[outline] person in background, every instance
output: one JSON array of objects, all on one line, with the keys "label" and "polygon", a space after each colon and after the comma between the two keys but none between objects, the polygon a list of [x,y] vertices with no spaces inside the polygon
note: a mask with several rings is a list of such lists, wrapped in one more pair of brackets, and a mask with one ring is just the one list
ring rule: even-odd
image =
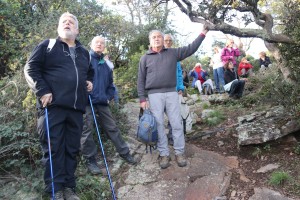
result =
[{"label": "person in background", "polygon": [[202,68],[200,63],[196,63],[193,69],[193,70],[190,71],[189,74],[190,77],[193,77],[192,87],[197,88],[199,92],[199,94],[202,94],[203,86],[205,84],[209,84],[212,90],[214,88],[213,85],[213,83],[211,79],[207,79],[208,73],[204,70]]},{"label": "person in background", "polygon": [[[182,74],[182,70],[180,62],[177,62],[177,74],[176,72],[177,80],[176,89],[178,93],[178,95],[182,95],[184,91],[183,78]],[[167,48],[171,48],[173,44],[173,40],[174,40],[172,35],[170,34],[165,34],[164,37],[164,47]],[[172,128],[169,120],[168,119],[168,124],[167,126],[169,130],[168,134],[167,135],[169,144],[172,145],[174,144],[172,133]],[[179,102],[178,106],[180,106],[180,103],[182,102]]]},{"label": "person in background", "polygon": [[[99,122],[100,126],[108,136],[114,145],[121,158],[123,158],[127,163],[132,164],[136,164],[136,161],[131,154],[128,146],[122,137],[119,129],[113,116],[109,107],[109,102],[113,99],[115,91],[113,83],[113,74],[110,66],[113,63],[109,63],[107,59],[105,61],[103,52],[104,52],[106,44],[104,38],[100,36],[97,36],[92,39],[91,44],[91,48],[90,52],[91,58],[91,64],[95,72],[93,83],[94,87],[90,95],[95,113],[99,115]],[[86,161],[87,169],[93,174],[100,174],[101,171],[97,164],[96,159],[97,151],[97,147],[94,141],[92,131],[94,122],[93,120],[93,116],[90,104],[86,105],[86,113],[84,117],[84,126],[81,138],[81,152]]]},{"label": "person in background", "polygon": [[227,39],[226,45],[222,50],[221,55],[221,59],[223,63],[224,66],[228,61],[232,61],[232,62],[234,66],[235,71],[237,71],[237,65],[236,58],[240,56],[240,52],[237,45],[235,44],[233,39],[229,39],[228,41]]},{"label": "person in background", "polygon": [[[90,65],[90,57],[88,52],[79,42],[76,38],[79,32],[77,17],[67,12],[61,15],[57,29],[58,35],[54,45],[51,50],[47,49],[49,44],[50,40],[46,40],[39,44],[33,51],[24,69],[25,77],[30,87],[35,93],[37,97],[38,119],[38,131],[43,152],[43,161],[45,166],[44,181],[46,186],[45,191],[51,195],[52,189],[52,183],[48,144],[45,120],[48,117],[51,148],[54,189],[54,196],[55,200],[79,200],[79,197],[75,194],[76,180],[75,173],[77,165],[77,158],[80,148],[80,139],[83,126],[83,115],[87,103],[88,93],[92,90],[93,86],[92,82],[94,73]],[[45,115],[45,107],[48,111],[48,116]]]},{"label": "person in background", "polygon": [[[141,58],[139,64],[137,87],[139,99],[140,99],[140,108],[145,109],[150,108],[157,122],[158,138],[157,148],[159,152],[159,164],[162,169],[165,169],[170,166],[170,155],[168,145],[168,140],[164,130],[164,113],[166,113],[172,127],[172,132],[174,143],[173,147],[175,151],[176,162],[179,167],[185,167],[187,163],[185,156],[185,139],[184,137],[182,120],[180,112],[180,108],[178,105],[178,93],[176,90],[177,76],[176,78],[177,68],[176,63],[190,56],[195,53],[203,41],[208,30],[206,25],[204,25],[202,33],[190,44],[188,46],[177,48],[164,48],[164,36],[162,32],[158,30],[152,30],[149,34],[150,49]],[[147,95],[148,96],[149,104],[147,101]]]},{"label": "person in background", "polygon": [[266,53],[264,52],[260,52],[259,55],[260,58],[259,59],[261,68],[260,69],[260,70],[264,70],[272,66],[272,64],[270,59],[267,55],[266,57]]},{"label": "person in background", "polygon": [[241,77],[246,78],[252,75],[253,72],[252,71],[253,67],[249,62],[246,57],[243,57],[241,60],[241,61],[238,68],[238,75]]},{"label": "person in background", "polygon": [[185,88],[188,88],[189,86],[189,79],[188,74],[186,70],[182,70],[183,82],[183,86],[184,84]]},{"label": "person in background", "polygon": [[213,68],[213,73],[216,90],[216,93],[224,93],[224,88],[223,88],[225,84],[224,77],[224,70],[223,63],[221,59],[221,51],[219,47],[220,46],[215,46],[214,49],[214,54],[211,60],[211,64]]},{"label": "person in background", "polygon": [[[231,84],[228,91],[229,95],[230,98],[237,99],[241,98],[243,94],[245,83],[247,80],[247,78],[240,78],[234,69],[234,66],[232,61],[227,62],[224,67],[225,69],[224,75],[225,83],[226,84]],[[224,86],[226,89],[226,85]]]}]

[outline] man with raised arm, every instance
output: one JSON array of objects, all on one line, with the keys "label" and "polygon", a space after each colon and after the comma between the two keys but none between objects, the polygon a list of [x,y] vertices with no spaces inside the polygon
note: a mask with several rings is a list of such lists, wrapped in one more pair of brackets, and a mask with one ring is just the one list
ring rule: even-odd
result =
[{"label": "man with raised arm", "polygon": [[170,154],[168,146],[168,140],[164,130],[164,113],[165,111],[171,124],[174,143],[173,147],[175,151],[176,160],[179,167],[183,167],[187,165],[187,162],[184,154],[185,146],[185,142],[181,117],[180,112],[180,108],[178,105],[178,94],[176,90],[177,76],[176,77],[177,67],[177,62],[182,60],[190,56],[196,52],[204,39],[208,30],[205,25],[202,32],[190,45],[178,48],[164,48],[164,34],[158,30],[152,30],[149,34],[150,49],[141,58],[139,64],[138,79],[137,84],[138,94],[140,101],[140,107],[144,109],[150,108],[151,111],[156,119],[159,139],[158,141],[157,148],[159,152],[159,164],[162,169],[165,169],[170,166]]}]

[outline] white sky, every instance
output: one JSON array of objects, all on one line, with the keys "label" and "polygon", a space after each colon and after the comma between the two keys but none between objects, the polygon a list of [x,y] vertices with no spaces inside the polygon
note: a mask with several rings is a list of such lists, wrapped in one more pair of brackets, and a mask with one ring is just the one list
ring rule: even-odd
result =
[{"label": "white sky", "polygon": [[[193,41],[202,30],[202,24],[198,23],[191,22],[187,15],[181,12],[177,6],[173,3],[169,2],[170,8],[172,8],[174,15],[169,16],[169,19],[172,20],[172,23],[180,34],[181,35],[176,35],[177,42],[180,46],[185,45]],[[212,44],[214,40],[226,42],[226,36],[222,32],[216,31],[209,31],[207,35],[200,48],[204,51],[210,56],[212,52]],[[251,55],[255,58],[258,58],[258,53],[262,51],[267,51],[265,46],[263,40],[257,38],[252,40],[250,47],[245,53]],[[97,0],[106,6],[104,7],[109,8],[118,12],[118,14],[127,15],[128,13],[124,7],[119,5],[117,6],[112,6],[113,0]],[[249,45],[250,38],[243,38],[242,40],[245,50],[247,47],[245,46]],[[231,38],[234,39],[235,43],[239,45],[239,40],[236,36],[226,35]]]}]

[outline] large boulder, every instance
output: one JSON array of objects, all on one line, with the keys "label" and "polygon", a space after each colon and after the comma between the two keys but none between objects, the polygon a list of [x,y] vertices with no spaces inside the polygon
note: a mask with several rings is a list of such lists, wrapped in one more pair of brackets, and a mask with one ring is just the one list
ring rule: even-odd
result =
[{"label": "large boulder", "polygon": [[277,106],[272,108],[268,111],[259,112],[255,112],[249,115],[238,117],[238,121],[239,125],[236,129],[238,133],[238,144],[241,145],[258,144],[267,142],[273,140],[275,140],[289,134],[300,130],[300,124],[297,120],[293,118],[291,114],[287,113],[283,106]]}]

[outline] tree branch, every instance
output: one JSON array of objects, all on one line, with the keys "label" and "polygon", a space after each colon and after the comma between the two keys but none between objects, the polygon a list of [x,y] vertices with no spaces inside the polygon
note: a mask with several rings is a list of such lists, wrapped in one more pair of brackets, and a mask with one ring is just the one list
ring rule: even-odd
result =
[{"label": "tree branch", "polygon": [[[258,0],[242,0],[245,4],[245,6],[241,6],[235,9],[235,10],[239,11],[252,13],[255,19],[255,23],[263,29],[241,29],[226,23],[224,19],[219,19],[215,16],[213,19],[205,13],[201,12],[193,11],[191,2],[187,0],[172,0],[178,6],[180,10],[188,16],[192,22],[195,22],[203,24],[207,24],[210,30],[220,31],[226,34],[231,34],[240,37],[253,37],[260,38],[270,43],[295,43],[292,39],[286,35],[282,34],[275,34],[272,30],[274,25],[273,18],[270,14],[262,13],[257,7]],[[212,12],[216,13],[212,5],[207,5],[208,9],[213,9]],[[219,10],[224,13],[226,13],[223,8]],[[231,7],[226,7],[226,9],[234,9]]]}]

